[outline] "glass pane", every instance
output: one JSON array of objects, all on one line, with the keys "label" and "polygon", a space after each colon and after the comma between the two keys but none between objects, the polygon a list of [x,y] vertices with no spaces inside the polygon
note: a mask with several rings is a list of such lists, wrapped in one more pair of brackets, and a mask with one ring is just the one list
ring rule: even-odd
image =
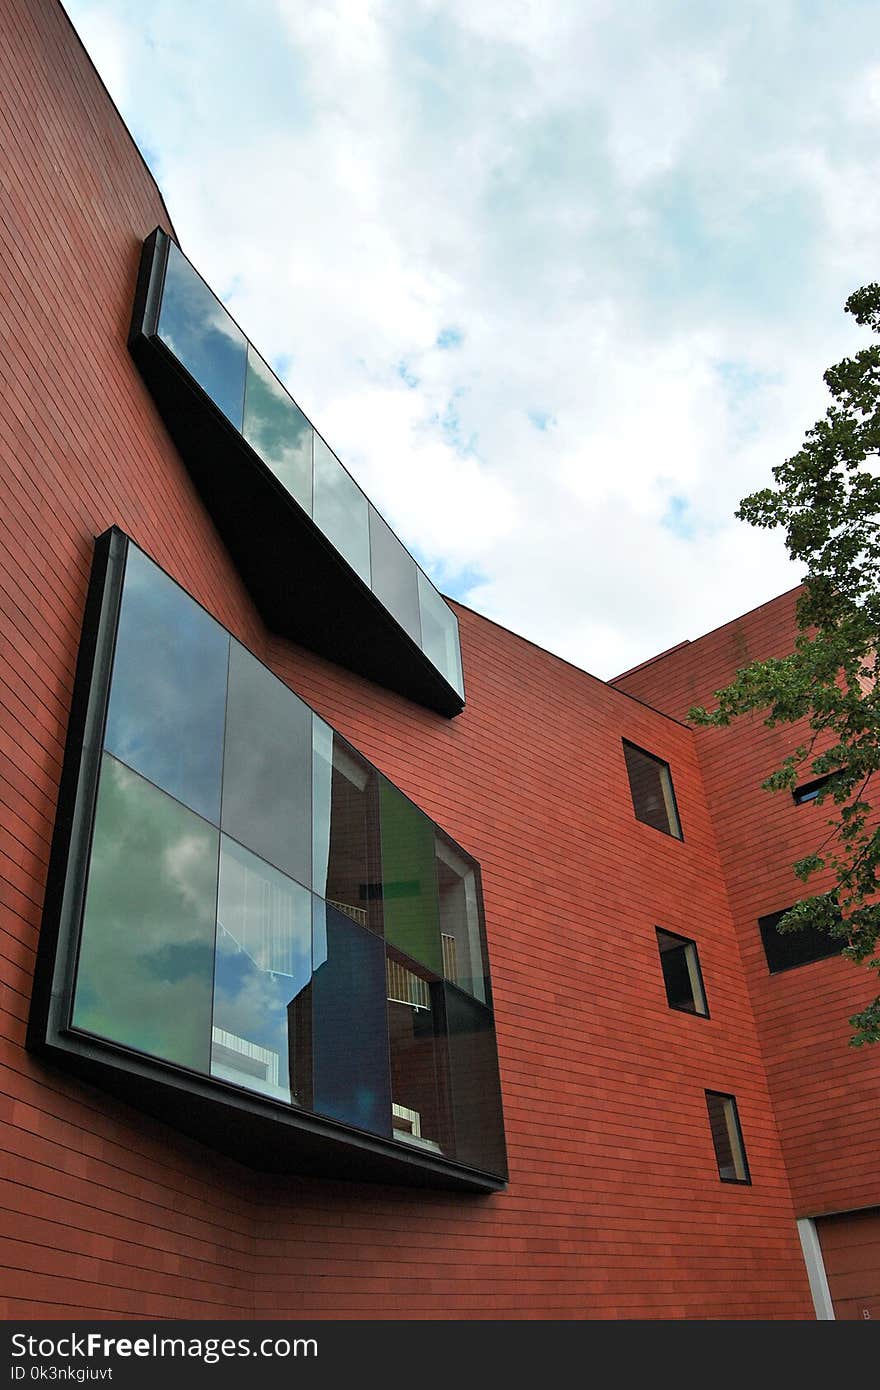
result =
[{"label": "glass pane", "polygon": [[394,951],[389,951],[386,970],[391,1071],[392,1121],[394,1137],[423,1150],[450,1155],[454,1150],[449,1093],[448,1063],[445,1036],[442,987],[433,976]]},{"label": "glass pane", "polygon": [[442,974],[442,961],[435,863],[434,827],[432,822],[383,777],[380,787],[383,901],[386,939],[408,956],[426,966],[436,975]]},{"label": "glass pane", "polygon": [[831,936],[819,926],[812,926],[788,933],[778,932],[778,925],[787,909],[759,918],[759,926],[769,970],[774,973],[840,954],[846,941]]},{"label": "glass pane", "polygon": [[478,884],[474,867],[458,849],[438,834],[435,838],[443,973],[445,977],[484,1002],[488,1003],[481,924],[482,919]]},{"label": "glass pane", "polygon": [[657,929],[657,934],[661,965],[669,1007],[704,1015],[707,1011],[696,946],[691,940]]},{"label": "glass pane", "polygon": [[210,821],[219,821],[229,635],[136,547],[129,544],[105,739],[106,749]]},{"label": "glass pane", "polygon": [[245,438],[299,504],[311,515],[312,509],[312,451],[313,429],[281,383],[253,347],[249,345],[248,350],[243,432]]},{"label": "glass pane", "polygon": [[374,508],[370,505],[369,512],[372,587],[374,593],[408,634],[419,644],[421,639],[419,609],[418,568],[414,560]]},{"label": "glass pane", "polygon": [[297,1050],[296,1028],[291,1026],[298,996],[311,985],[311,893],[223,835],[221,839],[211,1063],[211,1074],[281,1100],[311,1105],[311,1049]]},{"label": "glass pane", "polygon": [[378,772],[315,715],[313,726],[313,889],[340,912],[381,935],[383,929],[379,831]]},{"label": "glass pane", "polygon": [[637,819],[677,838],[682,838],[670,772],[668,764],[641,749],[624,741],[623,747],[635,814]]},{"label": "glass pane", "polygon": [[77,975],[73,1020],[76,1027],[191,1069],[208,1073],[218,850],[218,831],[105,753],[102,766]]},{"label": "glass pane", "polygon": [[172,241],[169,250],[158,329],[158,334],[194,379],[237,428],[241,430],[245,381],[247,340],[216,297]]},{"label": "glass pane", "polygon": [[712,1136],[720,1178],[726,1181],[749,1182],[750,1177],[740,1130],[735,1097],[706,1091],[706,1098]]},{"label": "glass pane", "polygon": [[304,885],[310,885],[311,863],[311,709],[235,641],[231,648],[221,823],[224,831]]},{"label": "glass pane", "polygon": [[382,940],[314,897],[312,1014],[313,1018],[314,1109],[324,1115],[390,1138],[391,1114],[385,998],[385,960]]},{"label": "glass pane", "polygon": [[420,569],[418,575],[422,649],[454,689],[462,696],[464,691],[461,663],[458,623],[455,615]]},{"label": "glass pane", "polygon": [[491,1013],[480,1004],[446,985],[445,998],[456,1157],[461,1162],[501,1176],[507,1173],[501,1094],[494,1027]]},{"label": "glass pane", "polygon": [[367,499],[333,453],[319,435],[314,436],[314,521],[342,556],[366,583],[370,585],[370,549]]}]

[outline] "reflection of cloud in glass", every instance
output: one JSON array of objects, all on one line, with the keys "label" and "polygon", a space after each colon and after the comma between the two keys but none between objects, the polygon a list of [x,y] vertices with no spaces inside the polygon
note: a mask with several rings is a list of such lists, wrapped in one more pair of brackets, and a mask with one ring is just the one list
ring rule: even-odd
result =
[{"label": "reflection of cloud in glass", "polygon": [[422,647],[425,653],[459,694],[463,694],[463,680],[456,617],[420,569],[418,576]]},{"label": "reflection of cloud in glass", "polygon": [[311,515],[312,509],[312,451],[313,429],[282,385],[252,347],[248,350],[248,365],[243,432],[245,438],[275,474],[295,500]]},{"label": "reflection of cloud in glass", "polygon": [[129,546],[108,716],[105,746],[115,755],[209,820],[219,821],[228,648],[228,634],[136,547]]},{"label": "reflection of cloud in glass", "polygon": [[145,1052],[203,1072],[208,1070],[218,842],[218,831],[106,754],[103,759],[76,986],[74,1021],[77,1026]]},{"label": "reflection of cloud in glass", "polygon": [[311,893],[224,835],[221,850],[217,944],[214,987],[214,1044],[212,1058],[212,1074],[289,1101],[290,1097],[290,1064],[292,1060],[294,1099],[298,1090],[298,1071],[310,1060],[293,1056],[295,1039],[290,1024],[290,1005],[311,982]]},{"label": "reflection of cloud in glass", "polygon": [[370,549],[367,499],[327,445],[319,436],[314,436],[314,521],[364,581],[370,584]]},{"label": "reflection of cloud in glass", "polygon": [[158,334],[192,376],[237,428],[241,428],[245,381],[246,339],[217,299],[189,264],[173,242],[169,248]]},{"label": "reflection of cloud in glass", "polygon": [[233,641],[230,660],[222,809],[222,830],[302,884],[311,884],[311,738],[312,712],[294,693],[238,643]]}]

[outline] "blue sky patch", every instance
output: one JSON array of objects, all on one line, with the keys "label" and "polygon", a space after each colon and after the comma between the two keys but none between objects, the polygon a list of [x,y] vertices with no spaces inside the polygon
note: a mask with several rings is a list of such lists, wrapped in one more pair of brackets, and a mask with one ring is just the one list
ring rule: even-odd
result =
[{"label": "blue sky patch", "polygon": [[463,334],[458,328],[451,326],[446,326],[439,333],[436,340],[436,346],[442,350],[451,350],[457,348],[463,340]]},{"label": "blue sky patch", "polygon": [[420,383],[420,378],[412,371],[407,362],[401,360],[396,367],[397,374],[409,389],[415,389]]},{"label": "blue sky patch", "polygon": [[527,412],[530,423],[539,431],[544,432],[556,424],[556,418],[550,412],[537,410]]},{"label": "blue sky patch", "polygon": [[669,500],[667,511],[661,519],[661,525],[677,537],[684,540],[694,539],[696,524],[690,509],[690,505],[687,499],[679,495],[673,495]]}]

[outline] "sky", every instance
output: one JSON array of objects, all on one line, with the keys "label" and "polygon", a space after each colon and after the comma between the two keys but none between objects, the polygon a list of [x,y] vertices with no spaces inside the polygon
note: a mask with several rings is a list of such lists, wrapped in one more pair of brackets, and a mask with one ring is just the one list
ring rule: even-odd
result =
[{"label": "sky", "polygon": [[842,307],[854,288],[880,278],[880,7],[875,0],[700,0],[171,0],[67,0],[66,8],[161,188],[182,247],[399,535],[445,593],[604,679],[727,620],[800,582],[779,533],[758,532],[733,516],[741,497],[764,485],[828,404],[822,371],[868,341]]}]

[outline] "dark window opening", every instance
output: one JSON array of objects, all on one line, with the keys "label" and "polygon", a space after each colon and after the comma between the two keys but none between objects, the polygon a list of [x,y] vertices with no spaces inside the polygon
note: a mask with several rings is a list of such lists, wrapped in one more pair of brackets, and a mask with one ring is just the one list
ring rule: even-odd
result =
[{"label": "dark window opening", "polygon": [[635,814],[637,819],[678,839],[683,839],[669,765],[664,761],[624,740],[623,747]]},{"label": "dark window opening", "polygon": [[707,1090],[705,1093],[712,1137],[720,1179],[725,1182],[751,1184],[751,1179],[740,1126],[736,1101],[734,1096]]},{"label": "dark window opening", "polygon": [[778,925],[788,908],[760,917],[758,923],[770,973],[775,973],[820,960],[839,954],[845,943],[817,927],[808,927],[795,932],[779,933]]},{"label": "dark window opening", "polygon": [[708,1011],[696,943],[692,940],[664,930],[657,927],[657,939],[668,1004],[672,1008],[708,1018]]},{"label": "dark window opening", "polygon": [[819,794],[839,773],[840,769],[827,773],[794,789],[791,794],[796,805],[800,805],[815,800]]}]

